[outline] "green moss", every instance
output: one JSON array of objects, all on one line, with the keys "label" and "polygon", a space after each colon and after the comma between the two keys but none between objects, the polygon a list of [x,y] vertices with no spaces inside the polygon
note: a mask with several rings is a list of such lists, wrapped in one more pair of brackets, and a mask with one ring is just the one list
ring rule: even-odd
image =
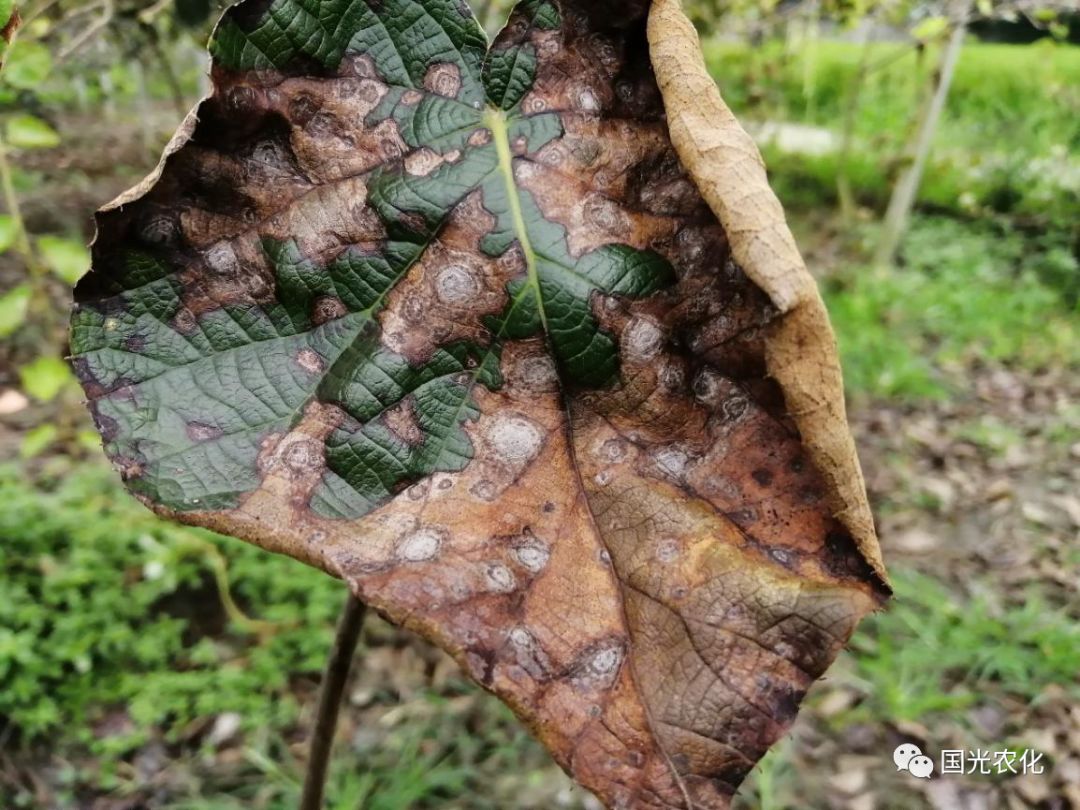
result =
[{"label": "green moss", "polygon": [[[297,710],[286,681],[298,673],[319,673],[340,601],[341,586],[320,573],[225,538],[164,523],[120,493],[111,473],[101,467],[65,469],[58,480],[32,483],[18,466],[0,466],[0,537],[0,566],[6,573],[0,581],[0,714],[11,727],[16,742],[25,746],[59,734],[64,743],[85,745],[94,753],[118,753],[137,745],[156,727],[173,736],[194,720],[227,711],[240,713],[248,727],[281,727],[295,720]],[[212,565],[223,553],[228,558],[228,575],[236,601],[252,616],[273,624],[273,632],[260,637],[227,620]],[[93,728],[115,710],[130,716],[121,733],[96,733]]]}]

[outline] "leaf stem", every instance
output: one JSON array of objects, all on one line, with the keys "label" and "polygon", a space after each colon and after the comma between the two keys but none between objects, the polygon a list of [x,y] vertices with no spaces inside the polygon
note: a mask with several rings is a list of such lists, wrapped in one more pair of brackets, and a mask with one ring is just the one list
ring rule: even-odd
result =
[{"label": "leaf stem", "polygon": [[274,634],[281,628],[281,624],[251,618],[242,610],[233,597],[228,570],[228,560],[213,543],[194,536],[181,547],[184,553],[199,561],[205,560],[209,566],[213,575],[223,609],[228,619],[244,632],[248,632],[265,638]]},{"label": "leaf stem", "polygon": [[299,810],[322,810],[325,784],[333,741],[344,690],[352,661],[357,647],[366,611],[365,605],[350,592],[340,614],[335,638],[324,673],[316,719],[312,732],[308,765]]},{"label": "leaf stem", "polygon": [[37,264],[32,245],[26,231],[15,187],[6,143],[0,137],[0,188],[8,214],[12,217],[14,232],[14,247],[16,252],[21,255],[26,262],[33,275],[43,275],[42,268]]},{"label": "leaf stem", "polygon": [[493,8],[495,4],[493,0],[485,0],[480,5],[478,10],[476,16],[481,26],[487,31],[489,29]]},{"label": "leaf stem", "polygon": [[[25,260],[30,277],[39,279],[48,274],[48,269],[39,262],[25,225],[14,183],[13,175],[7,143],[0,136],[0,190],[8,215],[12,218],[14,233],[13,249]],[[6,58],[18,40],[20,29],[45,9],[40,9],[33,12],[18,25],[11,30],[6,46],[6,50],[0,56],[0,73],[6,65]],[[18,7],[13,7],[13,14],[18,14]]]}]

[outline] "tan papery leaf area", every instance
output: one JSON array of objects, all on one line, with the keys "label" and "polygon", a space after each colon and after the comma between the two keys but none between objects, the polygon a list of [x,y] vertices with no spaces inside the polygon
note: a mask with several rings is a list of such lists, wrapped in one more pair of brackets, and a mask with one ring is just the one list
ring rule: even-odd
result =
[{"label": "tan papery leaf area", "polygon": [[492,45],[461,0],[246,0],[227,12],[211,41],[213,92],[185,122],[155,174],[100,212],[92,272],[78,285],[72,328],[74,363],[108,453],[134,495],[163,516],[232,535],[324,569],[385,616],[449,651],[474,680],[506,701],[573,777],[613,808],[725,808],[750,769],[788,729],[808,688],[828,667],[864,616],[889,595],[845,412],[837,353],[823,304],[792,240],[758,154],[706,74],[697,37],[675,0],[626,4],[525,0]]},{"label": "tan papery leaf area", "polygon": [[780,201],[769,186],[764,162],[756,145],[725,104],[713,78],[707,72],[696,30],[683,12],[680,0],[657,0],[652,5],[648,29],[650,55],[668,115],[669,135],[681,161],[726,231],[733,259],[783,314],[765,336],[767,374],[781,385],[788,415],[794,420],[807,451],[826,481],[833,513],[848,529],[861,552],[883,584],[888,580],[878,543],[858,458],[847,421],[839,357],[824,303],[789,230]]}]

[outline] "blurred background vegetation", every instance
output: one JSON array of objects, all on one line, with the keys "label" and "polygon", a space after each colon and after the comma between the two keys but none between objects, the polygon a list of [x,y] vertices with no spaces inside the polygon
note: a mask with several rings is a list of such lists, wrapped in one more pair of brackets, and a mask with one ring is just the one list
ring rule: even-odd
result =
[{"label": "blurred background vegetation", "polygon": [[[1080,316],[1080,21],[1067,5],[989,2],[701,0],[687,3],[703,33],[707,60],[727,100],[761,144],[777,191],[829,303],[844,356],[853,420],[898,597],[889,611],[868,620],[826,680],[814,689],[790,737],[765,759],[744,790],[742,808],[1080,808]],[[37,0],[21,6],[22,27],[4,53],[0,98],[0,808],[284,808],[296,805],[317,684],[343,588],[320,574],[212,534],[162,524],[127,497],[106,465],[63,357],[70,286],[87,269],[92,210],[146,174],[181,117],[206,88],[205,40],[222,4],[208,0]],[[332,808],[577,808],[597,805],[567,781],[497,702],[473,689],[443,655],[377,622],[369,625],[350,689],[329,794]],[[913,780],[895,773],[889,753],[906,738],[929,750],[1033,748],[1044,754],[1045,774]],[[505,17],[505,3],[473,1],[493,32]]]}]

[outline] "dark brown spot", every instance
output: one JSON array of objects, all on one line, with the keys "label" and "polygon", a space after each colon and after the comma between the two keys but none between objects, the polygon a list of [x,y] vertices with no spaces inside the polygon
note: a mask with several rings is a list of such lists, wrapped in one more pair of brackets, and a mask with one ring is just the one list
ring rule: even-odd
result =
[{"label": "dark brown spot", "polygon": [[303,93],[293,98],[289,105],[289,115],[293,122],[302,127],[306,127],[311,120],[319,110],[321,105],[319,101],[309,94]]},{"label": "dark brown spot", "polygon": [[133,353],[142,353],[148,343],[145,336],[141,334],[134,334],[124,339],[124,349]]},{"label": "dark brown spot", "polygon": [[411,396],[401,401],[399,405],[387,411],[384,417],[384,421],[388,430],[396,437],[407,445],[414,447],[422,443],[425,435],[417,419],[414,400]]},{"label": "dark brown spot", "polygon": [[220,427],[196,421],[187,423],[186,432],[189,438],[194,442],[199,443],[213,440],[219,438],[224,434]]},{"label": "dark brown spot", "polygon": [[321,296],[314,302],[312,314],[312,321],[317,325],[322,325],[345,316],[348,311],[346,306],[342,300],[334,296]]},{"label": "dark brown spot", "polygon": [[246,113],[251,111],[257,106],[259,99],[259,95],[255,89],[249,86],[244,85],[240,85],[230,89],[226,96],[226,106],[235,113]]},{"label": "dark brown spot", "polygon": [[489,650],[473,649],[467,653],[466,660],[469,672],[476,681],[485,686],[490,686],[493,678],[495,663],[494,655]]},{"label": "dark brown spot", "polygon": [[140,477],[144,471],[144,467],[141,461],[125,456],[116,456],[113,460],[113,466],[119,473],[124,481],[128,481]]},{"label": "dark brown spot", "polygon": [[825,539],[824,558],[825,569],[838,578],[854,578],[858,580],[872,583],[880,593],[887,594],[891,592],[872,569],[856,546],[854,540],[848,532],[838,529],[828,533]]},{"label": "dark brown spot", "polygon": [[166,214],[156,214],[146,218],[138,231],[139,238],[146,244],[154,246],[167,246],[175,244],[179,235],[179,229],[175,220]]},{"label": "dark brown spot", "polygon": [[95,425],[101,435],[104,442],[108,443],[114,441],[119,434],[120,426],[116,419],[107,415],[100,413],[98,403],[92,403],[90,410],[92,418]]},{"label": "dark brown spot", "polygon": [[746,528],[756,523],[758,519],[758,515],[755,509],[749,507],[732,512],[727,515],[731,520],[741,527]]}]

